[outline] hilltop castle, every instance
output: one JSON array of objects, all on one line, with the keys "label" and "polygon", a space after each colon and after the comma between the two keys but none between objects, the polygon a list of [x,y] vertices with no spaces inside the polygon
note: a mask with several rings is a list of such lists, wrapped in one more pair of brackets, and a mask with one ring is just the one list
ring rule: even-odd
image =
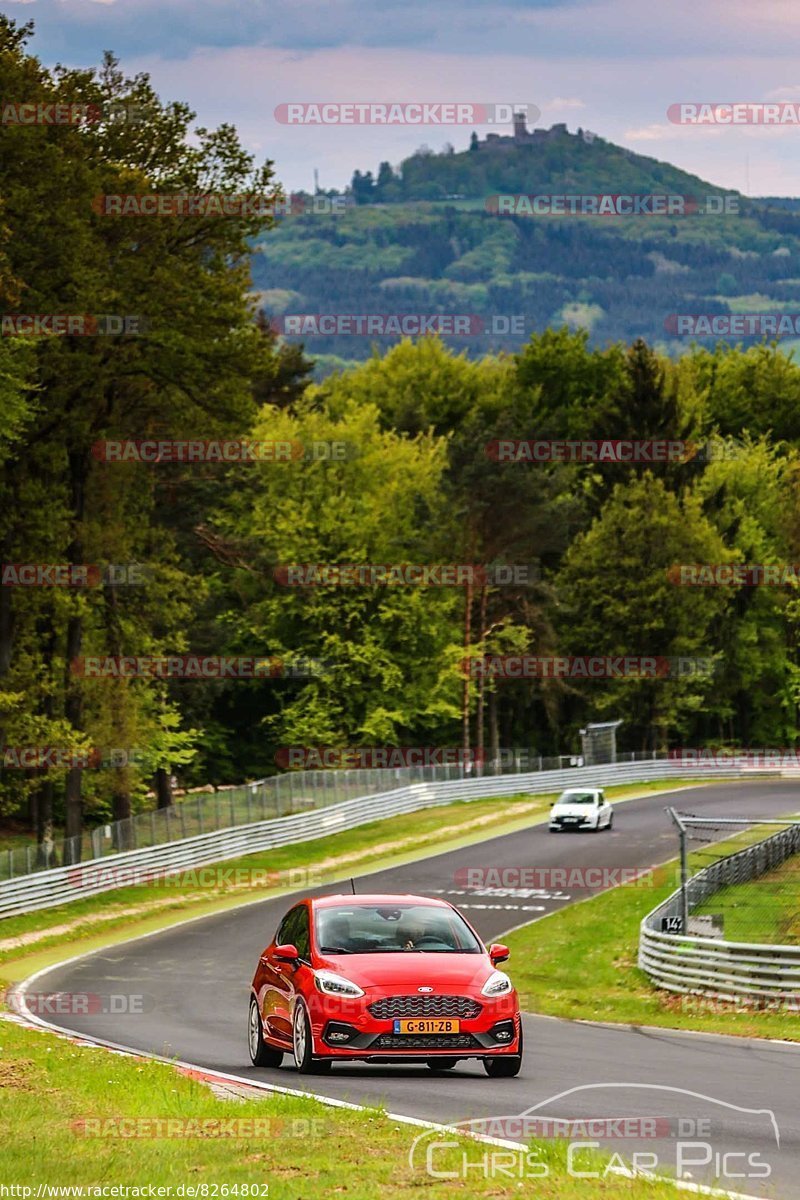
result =
[{"label": "hilltop castle", "polygon": [[[512,147],[544,143],[565,136],[570,136],[566,123],[555,124],[549,129],[535,129],[528,131],[526,124],[526,118],[524,113],[515,113],[513,121],[513,135],[502,135],[490,132],[483,141],[478,140],[478,148],[484,146],[489,149]],[[592,142],[597,138],[595,134],[587,130],[578,130],[577,137],[588,144]]]}]

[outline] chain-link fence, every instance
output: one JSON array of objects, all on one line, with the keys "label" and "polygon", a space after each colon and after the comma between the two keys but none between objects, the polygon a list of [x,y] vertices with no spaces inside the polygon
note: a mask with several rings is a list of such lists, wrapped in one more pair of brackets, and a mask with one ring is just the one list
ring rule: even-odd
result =
[{"label": "chain-link fence", "polygon": [[[730,848],[709,845],[686,854],[687,882],[643,919],[640,930],[639,965],[657,986],[676,992],[690,993],[749,1004],[775,1003],[797,1005],[800,999],[800,825],[794,818],[786,818],[786,827],[766,838],[757,817],[742,838],[758,840],[730,854]],[[680,816],[684,836],[708,842],[739,822],[723,819],[717,821]]]},{"label": "chain-link fence", "polygon": [[[545,757],[524,750],[504,752],[499,760],[476,763],[365,769],[361,768],[291,771],[235,787],[185,797],[170,807],[141,812],[127,819],[98,826],[75,837],[37,846],[33,844],[0,852],[0,880],[15,878],[53,867],[71,865],[128,850],[141,849],[255,821],[304,812],[413,783],[450,781],[465,778],[553,770],[584,765],[581,755]],[[664,756],[650,751],[617,756],[617,763],[645,761]]]},{"label": "chain-link fence", "polygon": [[800,825],[792,825],[762,841],[716,861],[708,850],[692,854],[693,865],[700,871],[687,883],[689,910],[693,918],[705,918],[705,922],[727,940],[739,942],[800,945]]}]

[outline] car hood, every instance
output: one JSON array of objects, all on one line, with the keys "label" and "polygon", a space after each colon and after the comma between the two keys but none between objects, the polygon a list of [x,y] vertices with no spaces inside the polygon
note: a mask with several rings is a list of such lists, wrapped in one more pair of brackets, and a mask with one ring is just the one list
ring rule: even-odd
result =
[{"label": "car hood", "polygon": [[325,956],[320,958],[320,965],[338,973],[365,989],[375,987],[403,992],[415,992],[421,986],[431,986],[435,995],[454,989],[481,988],[495,969],[487,955],[432,953],[403,951],[383,954]]},{"label": "car hood", "polygon": [[551,811],[552,816],[593,816],[597,811],[596,806],[585,805],[581,804],[556,804]]}]

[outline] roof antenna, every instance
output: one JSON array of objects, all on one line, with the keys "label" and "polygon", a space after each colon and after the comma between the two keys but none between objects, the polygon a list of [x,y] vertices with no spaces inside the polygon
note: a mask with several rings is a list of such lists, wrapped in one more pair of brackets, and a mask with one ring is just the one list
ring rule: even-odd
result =
[{"label": "roof antenna", "polygon": [[355,895],[356,893],[355,885],[354,883],[354,879],[351,877],[350,881],[352,894]]}]

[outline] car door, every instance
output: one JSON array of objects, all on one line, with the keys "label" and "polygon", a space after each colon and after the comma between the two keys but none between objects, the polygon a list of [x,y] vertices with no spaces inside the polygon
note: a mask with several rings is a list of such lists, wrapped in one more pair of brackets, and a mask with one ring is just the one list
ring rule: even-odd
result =
[{"label": "car door", "polygon": [[295,978],[301,967],[294,963],[279,961],[275,956],[276,946],[283,944],[294,944],[301,958],[307,963],[310,957],[309,913],[306,904],[299,904],[289,912],[280,926],[275,942],[269,949],[267,969],[269,984],[265,1010],[265,1022],[272,1035],[285,1041],[291,1041],[294,998],[297,990]]},{"label": "car door", "polygon": [[598,791],[598,796],[600,805],[599,824],[604,826],[608,823],[612,809],[610,804],[605,797],[604,791]]}]

